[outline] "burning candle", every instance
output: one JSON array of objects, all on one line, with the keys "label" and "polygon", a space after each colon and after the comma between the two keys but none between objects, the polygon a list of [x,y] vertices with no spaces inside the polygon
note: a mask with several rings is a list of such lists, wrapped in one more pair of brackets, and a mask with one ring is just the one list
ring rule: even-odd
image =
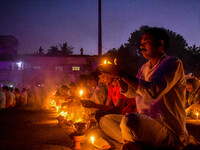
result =
[{"label": "burning candle", "polygon": [[56,111],[58,112],[59,111],[59,107],[57,105],[56,107]]},{"label": "burning candle", "polygon": [[196,116],[197,114],[197,119],[198,121],[198,117],[199,113],[197,111]]},{"label": "burning candle", "polygon": [[90,136],[92,137],[90,139],[92,144],[94,144],[94,136]]},{"label": "burning candle", "polygon": [[62,111],[62,112],[58,114],[61,115],[66,118],[67,116],[67,112]]},{"label": "burning candle", "polygon": [[81,89],[79,93],[81,98],[82,98],[83,93],[83,89],[82,91]]},{"label": "burning candle", "polygon": [[105,60],[104,61],[105,66],[107,64],[113,64],[109,61]]}]

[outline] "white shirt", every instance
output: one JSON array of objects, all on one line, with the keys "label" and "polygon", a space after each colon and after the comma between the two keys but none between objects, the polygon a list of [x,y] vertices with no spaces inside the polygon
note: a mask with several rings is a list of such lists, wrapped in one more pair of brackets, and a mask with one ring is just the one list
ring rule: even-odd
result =
[{"label": "white shirt", "polygon": [[96,86],[94,90],[92,96],[91,94],[90,100],[91,100],[96,103],[99,104],[105,104],[106,99],[107,99],[108,90],[106,86],[107,85],[105,85],[101,82],[97,85],[99,86]]},{"label": "white shirt", "polygon": [[184,108],[184,105],[186,97],[186,83],[184,71],[182,62],[177,58],[163,55],[157,64],[153,67],[151,67],[150,61],[144,64],[139,70],[137,76],[139,80],[139,84],[138,88],[136,92],[136,104],[138,112],[149,116],[157,120],[168,128],[177,135],[179,136],[182,141],[186,139],[188,134],[186,128],[186,116]]}]

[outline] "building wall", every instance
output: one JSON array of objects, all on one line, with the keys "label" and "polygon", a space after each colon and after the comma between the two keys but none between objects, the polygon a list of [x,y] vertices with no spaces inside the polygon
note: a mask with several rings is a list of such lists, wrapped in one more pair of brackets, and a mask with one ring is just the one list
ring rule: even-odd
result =
[{"label": "building wall", "polygon": [[15,85],[19,84],[30,85],[46,84],[51,85],[70,84],[68,83],[73,82],[82,74],[87,74],[92,71],[96,69],[97,59],[98,61],[97,56],[80,55],[73,55],[66,57],[55,57],[47,56],[29,55],[25,55],[13,61],[0,61],[0,81],[6,81],[11,82]]}]

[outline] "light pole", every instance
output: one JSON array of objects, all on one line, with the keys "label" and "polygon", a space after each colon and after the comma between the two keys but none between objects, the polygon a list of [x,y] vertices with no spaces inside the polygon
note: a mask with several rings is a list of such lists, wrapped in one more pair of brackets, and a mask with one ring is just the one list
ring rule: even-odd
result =
[{"label": "light pole", "polygon": [[101,0],[99,0],[98,3],[98,56],[100,57],[102,54],[102,32],[101,17]]}]

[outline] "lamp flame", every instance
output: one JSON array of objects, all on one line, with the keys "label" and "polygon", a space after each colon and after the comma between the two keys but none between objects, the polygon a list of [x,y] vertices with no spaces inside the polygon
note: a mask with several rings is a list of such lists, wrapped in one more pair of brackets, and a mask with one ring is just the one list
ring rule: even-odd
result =
[{"label": "lamp flame", "polygon": [[58,112],[59,111],[59,107],[57,105],[56,107],[56,111]]},{"label": "lamp flame", "polygon": [[104,60],[104,64],[112,64],[110,61]]},{"label": "lamp flame", "polygon": [[83,89],[82,91],[81,89],[79,93],[82,98],[83,93]]},{"label": "lamp flame", "polygon": [[82,122],[83,121],[82,118],[79,118],[75,120],[75,124],[77,122]]},{"label": "lamp flame", "polygon": [[68,116],[67,115],[67,112],[62,111],[59,115],[58,113],[58,116],[61,115],[64,117]]},{"label": "lamp flame", "polygon": [[90,139],[92,144],[94,144],[94,136],[90,136],[92,137]]}]

